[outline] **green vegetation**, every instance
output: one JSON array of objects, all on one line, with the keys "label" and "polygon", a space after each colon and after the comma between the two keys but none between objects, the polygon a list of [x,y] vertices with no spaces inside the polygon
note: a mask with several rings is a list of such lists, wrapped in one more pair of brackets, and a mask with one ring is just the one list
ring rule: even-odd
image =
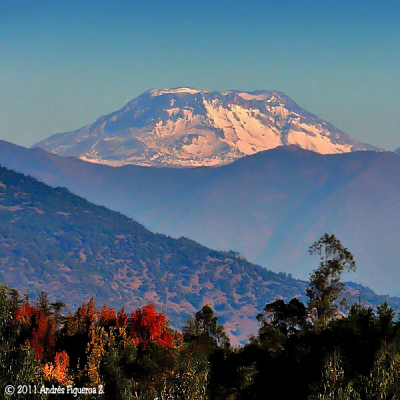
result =
[{"label": "green vegetation", "polygon": [[[396,322],[394,312],[385,302],[375,311],[356,303],[351,306],[346,314],[339,312],[338,303],[343,285],[340,275],[346,267],[355,268],[354,256],[332,235],[325,235],[310,247],[311,255],[317,250],[322,262],[311,275],[308,289],[309,301],[306,305],[294,297],[289,303],[279,299],[267,304],[257,318],[260,325],[258,333],[244,347],[231,347],[228,336],[210,305],[205,305],[188,319],[181,332],[172,329],[163,313],[158,312],[152,303],[137,309],[129,315],[123,309],[118,312],[105,305],[99,311],[92,300],[66,315],[60,311],[66,306],[62,302],[50,303],[45,293],[41,293],[34,305],[26,297],[22,299],[16,291],[0,286],[0,383],[3,388],[9,384],[32,384],[37,388],[57,386],[64,389],[64,394],[15,394],[13,398],[63,399],[68,398],[87,399],[156,400],[182,399],[201,400],[262,400],[279,391],[279,399],[336,399],[345,400],[400,399],[400,322]],[[92,388],[93,394],[66,395],[68,386]],[[99,390],[105,391],[100,398]]]},{"label": "green vegetation", "polygon": [[339,240],[333,235],[326,234],[311,246],[309,251],[312,256],[316,252],[320,257],[320,266],[310,275],[310,286],[306,292],[310,300],[309,305],[310,310],[314,311],[316,322],[326,327],[328,320],[332,318],[337,311],[337,306],[335,303],[345,286],[341,281],[341,273],[346,269],[349,271],[356,271],[356,266],[354,258],[347,248],[343,247]]}]

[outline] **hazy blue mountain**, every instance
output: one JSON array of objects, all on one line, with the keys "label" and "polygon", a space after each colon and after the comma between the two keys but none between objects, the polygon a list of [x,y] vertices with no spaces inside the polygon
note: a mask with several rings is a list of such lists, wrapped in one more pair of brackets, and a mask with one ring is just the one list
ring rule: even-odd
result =
[{"label": "hazy blue mountain", "polygon": [[358,152],[334,155],[322,155],[291,146],[278,148],[243,158],[229,165],[213,168],[206,167],[186,169],[127,166],[116,168],[84,162],[74,158],[62,158],[39,149],[27,149],[4,142],[0,142],[0,164],[31,175],[53,186],[64,186],[93,202],[124,213],[143,224],[149,229],[178,237],[185,236],[212,248],[238,251],[251,261],[277,272],[283,271],[306,280],[316,261],[307,255],[308,246],[325,232],[335,233],[354,254],[358,263],[358,274],[349,277],[381,293],[395,293],[399,291],[400,227],[399,209],[400,199],[400,157],[392,152]]},{"label": "hazy blue mountain", "polygon": [[231,90],[224,92],[209,91],[190,88],[161,89],[152,89],[129,102],[121,109],[103,117],[91,124],[74,131],[56,134],[34,145],[61,156],[74,156],[90,162],[119,166],[129,164],[152,166],[173,166],[178,167],[211,166],[227,164],[241,157],[280,146],[293,144],[324,154],[349,152],[357,150],[377,150],[375,147],[357,142],[331,124],[326,122],[302,108],[282,92],[261,90],[253,92]]}]

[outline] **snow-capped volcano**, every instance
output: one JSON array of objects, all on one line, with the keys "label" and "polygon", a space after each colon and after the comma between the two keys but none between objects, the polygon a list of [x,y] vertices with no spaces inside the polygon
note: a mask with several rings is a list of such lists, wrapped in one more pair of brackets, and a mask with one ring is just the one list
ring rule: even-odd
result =
[{"label": "snow-capped volcano", "polygon": [[210,91],[184,87],[172,89],[150,90],[127,103],[122,109],[100,118],[95,122],[75,131],[56,134],[32,147],[39,147],[62,156],[75,156],[87,161],[117,166],[127,164],[186,167],[220,165],[229,163],[241,157],[280,146],[293,144],[322,154],[351,152],[357,150],[377,150],[375,147],[357,142],[335,127],[303,109],[282,92],[261,90],[253,92],[231,90],[223,92]]}]

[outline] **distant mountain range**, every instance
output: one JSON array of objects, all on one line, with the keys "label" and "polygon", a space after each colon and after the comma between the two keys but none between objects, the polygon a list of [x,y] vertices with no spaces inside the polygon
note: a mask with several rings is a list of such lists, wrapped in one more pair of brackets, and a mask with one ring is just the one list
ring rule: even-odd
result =
[{"label": "distant mountain range", "polygon": [[[136,222],[116,212],[94,205],[62,188],[52,188],[31,178],[0,167],[0,281],[23,292],[29,291],[32,298],[42,290],[46,291],[52,300],[64,300],[71,307],[76,307],[94,296],[98,307],[105,303],[118,309],[124,306],[128,312],[135,308],[151,302],[166,313],[174,326],[180,327],[191,314],[205,304],[212,305],[235,343],[247,339],[248,334],[256,332],[257,324],[255,317],[268,302],[281,298],[288,300],[296,296],[303,301],[306,283],[251,264],[235,252],[224,252],[211,250],[185,238],[175,239],[162,235],[152,233]],[[350,302],[357,301],[360,292],[364,303],[374,305],[387,300],[396,310],[400,310],[400,299],[376,295],[372,291],[355,284],[348,284]]]},{"label": "distant mountain range", "polygon": [[170,166],[179,167],[212,166],[227,164],[241,157],[280,146],[293,144],[322,154],[343,153],[359,150],[378,150],[373,146],[357,142],[331,124],[326,122],[302,108],[282,92],[261,90],[253,92],[231,90],[224,92],[209,91],[182,87],[173,89],[149,90],[128,103],[121,109],[103,117],[91,124],[74,131],[56,134],[34,145],[61,156],[73,156],[91,162],[116,166],[131,164],[147,166]]},{"label": "distant mountain range", "polygon": [[93,202],[123,213],[142,223],[149,229],[178,237],[186,236],[212,248],[238,251],[251,261],[278,272],[283,271],[306,280],[316,262],[307,255],[308,246],[325,232],[335,233],[354,254],[358,263],[358,274],[349,277],[381,293],[399,293],[400,219],[399,215],[400,193],[400,157],[392,152],[356,152],[332,155],[322,155],[293,146],[283,147],[245,157],[231,164],[215,168],[196,168],[182,169],[127,166],[116,168],[84,162],[72,157],[63,158],[39,149],[28,149],[0,141],[0,164],[31,175],[53,186],[64,186]]}]

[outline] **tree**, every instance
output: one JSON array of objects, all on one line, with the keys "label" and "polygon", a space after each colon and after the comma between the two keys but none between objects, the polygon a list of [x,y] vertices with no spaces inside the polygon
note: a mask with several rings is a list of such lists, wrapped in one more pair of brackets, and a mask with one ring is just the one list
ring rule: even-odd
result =
[{"label": "tree", "polygon": [[337,310],[337,306],[334,302],[339,299],[340,292],[344,289],[344,285],[341,281],[341,275],[344,270],[351,271],[356,271],[356,264],[353,256],[349,250],[342,245],[340,241],[333,235],[325,234],[309,248],[309,255],[318,254],[320,258],[320,263],[318,268],[311,273],[310,280],[310,286],[307,290],[307,295],[310,299],[308,308],[316,314],[316,319],[321,325],[325,327],[327,323],[335,314]]},{"label": "tree", "polygon": [[395,332],[394,325],[394,318],[395,314],[393,310],[386,301],[382,305],[378,305],[377,308],[378,320],[378,324],[380,331],[381,340],[387,341],[392,338]]},{"label": "tree", "polygon": [[300,302],[297,298],[293,298],[287,305],[282,298],[271,303],[266,304],[262,313],[257,315],[257,319],[264,327],[271,324],[273,328],[277,329],[286,336],[297,333],[297,332],[305,327],[307,323],[307,310],[303,303]]},{"label": "tree", "polygon": [[169,376],[164,390],[162,399],[174,399],[197,400],[203,400],[208,399],[207,390],[210,374],[210,365],[207,354],[199,350],[195,343],[187,343],[182,341],[177,348],[177,353],[175,357],[176,363],[174,370]]},{"label": "tree", "polygon": [[183,328],[184,341],[193,341],[203,340],[211,346],[211,348],[220,345],[227,347],[229,347],[229,338],[225,333],[223,325],[218,323],[218,317],[214,316],[214,312],[211,306],[205,304],[200,311],[196,312],[194,318],[192,316]]},{"label": "tree", "polygon": [[344,400],[361,400],[361,398],[354,388],[351,382],[349,384],[345,378],[345,373],[342,360],[337,351],[335,351],[330,355],[328,356],[324,364],[322,376],[322,381],[319,386],[314,388],[314,394],[309,397],[310,400],[329,400],[333,399]]},{"label": "tree", "polygon": [[173,345],[174,336],[166,319],[165,314],[157,312],[156,308],[153,304],[149,304],[136,310],[132,314],[128,322],[128,331],[136,346],[140,344],[144,348],[146,348],[150,342],[155,342],[161,345],[162,347],[167,348]]},{"label": "tree", "polygon": [[[35,384],[38,388],[42,382],[42,378],[38,368],[39,364],[36,355],[31,347],[26,343],[21,343],[21,332],[22,322],[15,316],[17,312],[19,305],[18,293],[14,290],[9,290],[5,285],[0,285],[0,386],[3,391],[5,386],[11,383],[15,388],[19,385],[31,385]],[[1,393],[0,398],[11,399],[43,399],[48,395],[22,394],[15,393],[13,396],[5,394],[3,398]]]},{"label": "tree", "polygon": [[399,355],[392,346],[384,346],[380,352],[368,377],[361,378],[360,386],[362,387],[362,394],[368,399],[400,399],[400,357]]}]

